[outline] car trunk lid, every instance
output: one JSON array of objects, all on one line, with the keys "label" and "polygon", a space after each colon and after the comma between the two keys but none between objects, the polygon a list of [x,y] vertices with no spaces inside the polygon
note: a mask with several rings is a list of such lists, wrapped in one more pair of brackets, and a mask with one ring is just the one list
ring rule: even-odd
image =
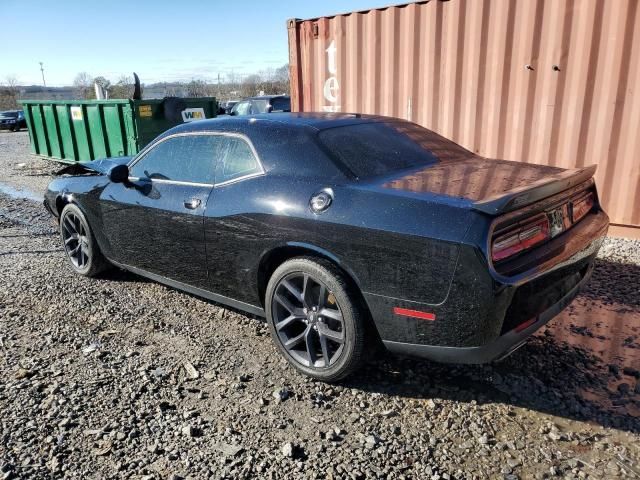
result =
[{"label": "car trunk lid", "polygon": [[500,215],[534,203],[585,182],[593,176],[596,166],[567,170],[555,167],[502,160],[490,159],[472,155],[465,158],[450,158],[416,170],[401,172],[379,180],[383,188],[419,194],[421,193],[447,196],[467,200],[473,209],[494,216]]}]

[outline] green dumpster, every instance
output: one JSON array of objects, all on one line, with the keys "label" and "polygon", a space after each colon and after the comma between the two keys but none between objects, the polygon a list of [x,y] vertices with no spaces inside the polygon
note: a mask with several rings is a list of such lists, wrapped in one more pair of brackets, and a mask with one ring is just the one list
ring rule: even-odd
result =
[{"label": "green dumpster", "polygon": [[137,100],[124,99],[110,100],[63,101],[21,100],[28,127],[32,153],[69,163],[90,161],[98,158],[134,155],[161,133],[174,126],[184,122],[215,117],[217,113],[217,103],[215,97],[187,98],[170,97],[163,99]]}]

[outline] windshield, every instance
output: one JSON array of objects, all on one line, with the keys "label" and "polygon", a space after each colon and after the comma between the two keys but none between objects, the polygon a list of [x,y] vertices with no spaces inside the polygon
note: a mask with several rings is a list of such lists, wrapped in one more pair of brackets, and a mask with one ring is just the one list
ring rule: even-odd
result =
[{"label": "windshield", "polygon": [[434,151],[438,152],[443,149],[443,140],[448,149],[457,148],[468,154],[466,150],[436,134],[415,124],[407,122],[390,122],[386,123],[366,123],[326,129],[320,132],[319,138],[335,156],[342,163],[357,177],[362,178],[387,174],[394,171],[433,164],[440,160]]},{"label": "windshield", "polygon": [[17,118],[18,116],[18,112],[16,111],[9,111],[5,112],[0,112],[0,116],[7,118]]}]

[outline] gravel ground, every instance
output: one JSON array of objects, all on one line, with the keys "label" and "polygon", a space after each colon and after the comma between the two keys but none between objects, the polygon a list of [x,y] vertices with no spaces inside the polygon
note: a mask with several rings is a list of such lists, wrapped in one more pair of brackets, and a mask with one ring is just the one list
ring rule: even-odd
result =
[{"label": "gravel ground", "polygon": [[[39,202],[0,195],[0,479],[19,478],[414,478],[418,479],[499,478],[640,478],[640,243],[608,239],[589,286],[561,316],[505,361],[486,366],[450,366],[389,356],[376,360],[354,378],[335,386],[314,382],[295,373],[275,351],[263,322],[115,269],[92,281],[73,274],[63,257],[56,231]],[[27,135],[0,133],[0,185],[41,193],[57,166],[29,156]]]}]

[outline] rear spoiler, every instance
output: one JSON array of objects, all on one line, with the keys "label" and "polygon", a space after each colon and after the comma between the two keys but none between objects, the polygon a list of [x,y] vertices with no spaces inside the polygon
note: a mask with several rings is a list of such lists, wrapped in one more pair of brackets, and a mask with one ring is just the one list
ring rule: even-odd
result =
[{"label": "rear spoiler", "polygon": [[587,181],[592,178],[596,171],[597,165],[591,165],[583,168],[567,170],[555,175],[551,175],[531,184],[516,188],[496,196],[474,202],[472,208],[478,211],[491,215],[497,215],[509,212],[528,205],[573,187]]}]

